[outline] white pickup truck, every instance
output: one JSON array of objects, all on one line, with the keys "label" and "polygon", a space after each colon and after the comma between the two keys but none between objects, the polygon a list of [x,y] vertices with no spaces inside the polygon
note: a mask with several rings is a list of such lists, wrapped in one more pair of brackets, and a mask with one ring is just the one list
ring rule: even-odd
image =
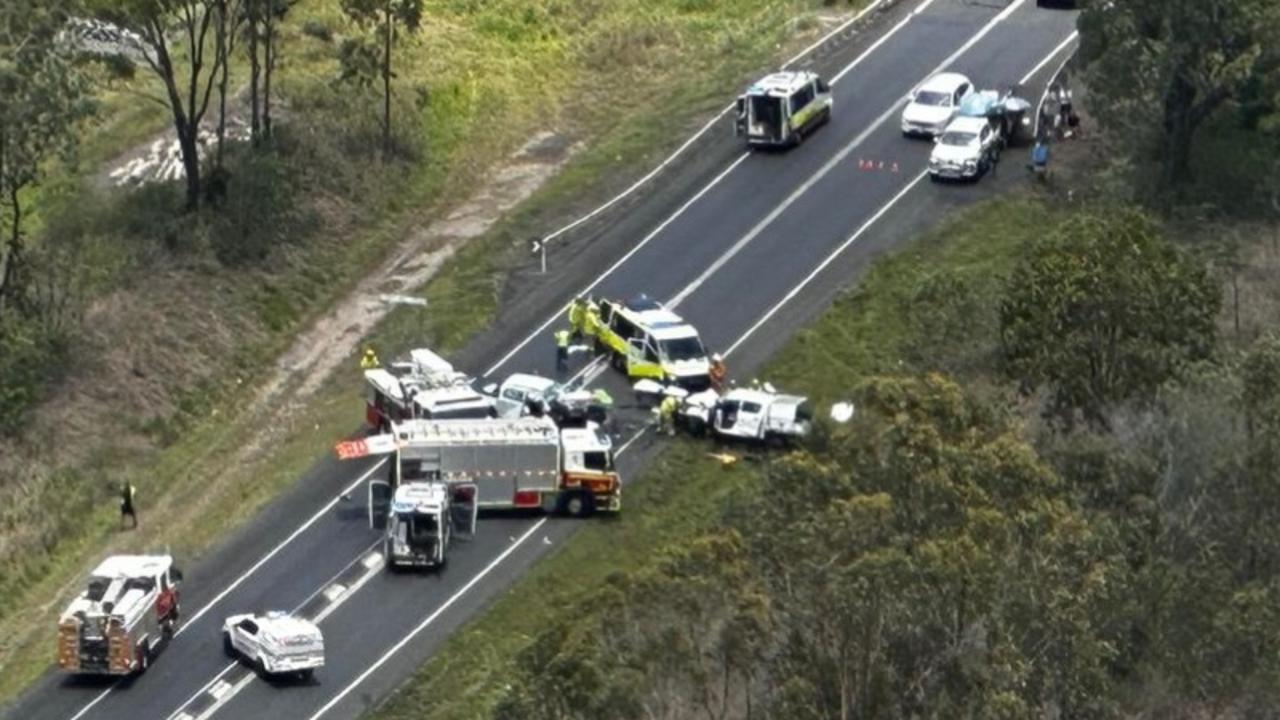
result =
[{"label": "white pickup truck", "polygon": [[764,441],[784,441],[802,438],[810,432],[812,415],[807,398],[779,393],[766,384],[763,389],[735,388],[720,396],[711,390],[689,395],[682,400],[678,413],[679,420],[696,435],[709,430],[718,436],[729,439]]},{"label": "white pickup truck", "polygon": [[325,660],[323,637],[318,627],[312,622],[277,610],[262,615],[248,614],[233,615],[225,620],[223,628],[223,649],[229,657],[242,657],[253,665],[261,675],[296,674],[304,680],[311,678],[315,669],[323,667]]}]

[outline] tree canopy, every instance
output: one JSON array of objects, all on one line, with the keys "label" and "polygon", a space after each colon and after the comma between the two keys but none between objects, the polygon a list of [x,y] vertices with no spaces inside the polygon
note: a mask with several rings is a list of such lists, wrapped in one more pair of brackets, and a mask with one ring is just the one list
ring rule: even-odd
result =
[{"label": "tree canopy", "polygon": [[1216,317],[1221,301],[1219,288],[1203,266],[1161,236],[1156,224],[1140,213],[1132,210],[1104,210],[1094,214],[1077,214],[1041,239],[1032,241],[1009,281],[1000,309],[1002,346],[1007,372],[1026,387],[1048,386],[1056,410],[1065,413],[1083,412],[1088,419],[1099,420],[1108,406],[1119,401],[1150,399],[1157,388],[1189,363],[1209,357],[1213,347]]}]

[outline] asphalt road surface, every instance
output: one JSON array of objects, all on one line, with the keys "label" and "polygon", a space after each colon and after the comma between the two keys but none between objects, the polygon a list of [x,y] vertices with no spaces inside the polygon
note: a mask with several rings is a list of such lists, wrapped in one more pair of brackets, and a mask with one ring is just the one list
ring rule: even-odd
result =
[{"label": "asphalt road surface", "polygon": [[[1036,9],[1032,0],[912,0],[877,14],[861,32],[841,34],[800,62],[834,79],[835,109],[830,123],[791,151],[745,153],[726,119],[645,190],[554,243],[549,276],[517,282],[499,320],[455,359],[464,368],[497,379],[516,371],[554,374],[552,330],[562,323],[561,307],[579,290],[622,299],[642,293],[669,303],[699,328],[709,349],[729,352],[730,375],[744,380],[873,260],[949,211],[1025,180],[1022,151],[1009,151],[998,176],[973,185],[934,185],[921,181],[930,144],[902,138],[897,120],[908,91],[932,73],[946,69],[967,73],[983,89],[1023,84],[1025,97],[1038,98],[1050,74],[1069,53],[1076,13]],[[447,568],[431,574],[390,574],[383,569],[365,504],[367,480],[386,473],[382,458],[343,462],[322,458],[288,492],[185,573],[184,624],[144,676],[120,681],[66,677],[52,670],[6,712],[13,718],[352,718],[394,689],[449,636],[542,557],[572,535],[580,522],[540,514],[483,516],[476,537],[453,547]],[[234,612],[295,609],[321,623],[329,662],[308,684],[265,681],[221,653],[221,620]],[[634,478],[661,442],[643,431],[643,413],[620,407],[619,466],[624,478]],[[620,399],[630,398],[628,386],[615,371],[577,355],[575,371]]]}]

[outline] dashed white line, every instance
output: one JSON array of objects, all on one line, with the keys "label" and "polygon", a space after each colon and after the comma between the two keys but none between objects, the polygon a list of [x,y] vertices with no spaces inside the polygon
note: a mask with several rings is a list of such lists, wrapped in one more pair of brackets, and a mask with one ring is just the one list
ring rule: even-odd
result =
[{"label": "dashed white line", "polygon": [[216,699],[220,699],[226,695],[227,691],[231,689],[232,685],[224,680],[218,680],[209,688],[208,693],[211,696]]},{"label": "dashed white line", "polygon": [[348,590],[345,586],[339,583],[334,583],[325,589],[323,593],[324,597],[330,602],[335,602]]}]

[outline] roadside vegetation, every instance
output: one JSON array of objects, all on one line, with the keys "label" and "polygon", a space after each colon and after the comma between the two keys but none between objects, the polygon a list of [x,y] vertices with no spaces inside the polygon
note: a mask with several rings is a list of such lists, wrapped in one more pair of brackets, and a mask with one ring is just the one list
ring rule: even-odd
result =
[{"label": "roadside vegetation", "polygon": [[[910,717],[1237,718],[1269,715],[1280,700],[1280,517],[1280,342],[1275,209],[1277,88],[1274,6],[1244,0],[1224,3],[1096,3],[1086,11],[1076,98],[1086,115],[1083,139],[1055,154],[1064,165],[1048,183],[977,205],[878,263],[812,326],[801,331],[760,376],[811,397],[822,413],[834,400],[853,400],[857,414],[844,426],[823,418],[810,441],[786,455],[747,455],[727,474],[694,443],[676,443],[632,491],[643,496],[616,522],[589,525],[453,639],[374,718],[905,718]],[[685,496],[673,473],[701,488],[710,477],[724,497]]]},{"label": "roadside vegetation", "polygon": [[[0,697],[10,696],[46,668],[52,619],[86,568],[106,551],[167,547],[191,557],[295,480],[358,416],[354,380],[323,383],[306,399],[289,395],[299,377],[269,395],[262,388],[297,334],[371,272],[399,242],[481,188],[497,166],[535,136],[583,148],[526,208],[458,251],[423,294],[433,311],[397,310],[375,336],[390,349],[428,342],[446,351],[458,347],[495,313],[506,273],[525,258],[523,239],[546,229],[547,218],[583,206],[626,183],[682,138],[745,77],[817,31],[820,2],[751,0],[727,6],[678,0],[651,2],[395,2],[389,19],[384,4],[327,0],[22,1],[4,4],[5,29],[22,33],[0,38],[0,80],[8,98],[61,92],[57,113],[28,118],[18,102],[0,106],[0,199],[4,199],[0,352]],[[104,19],[142,39],[131,61],[80,53],[54,40],[68,16]],[[168,132],[187,179],[117,187],[109,176]],[[141,530],[118,535],[116,496],[123,481],[138,486]],[[30,139],[16,163],[13,137]],[[226,125],[226,140],[198,142]],[[22,63],[40,63],[44,74],[26,72]]]}]

